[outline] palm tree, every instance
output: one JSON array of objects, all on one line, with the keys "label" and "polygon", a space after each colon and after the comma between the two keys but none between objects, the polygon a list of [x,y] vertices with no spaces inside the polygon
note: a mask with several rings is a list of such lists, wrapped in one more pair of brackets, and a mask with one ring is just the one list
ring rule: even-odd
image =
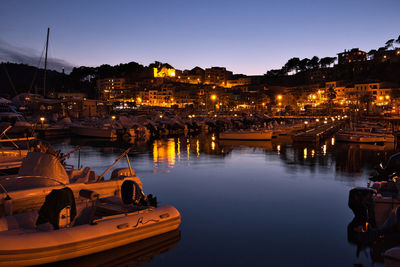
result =
[{"label": "palm tree", "polygon": [[332,86],[327,90],[327,94],[328,100],[329,110],[328,110],[330,114],[332,111],[333,101],[336,97],[337,95],[333,87]]},{"label": "palm tree", "polygon": [[364,104],[367,111],[367,116],[369,113],[369,109],[371,102],[372,104],[373,99],[373,95],[369,93],[366,93],[362,95],[360,101]]}]

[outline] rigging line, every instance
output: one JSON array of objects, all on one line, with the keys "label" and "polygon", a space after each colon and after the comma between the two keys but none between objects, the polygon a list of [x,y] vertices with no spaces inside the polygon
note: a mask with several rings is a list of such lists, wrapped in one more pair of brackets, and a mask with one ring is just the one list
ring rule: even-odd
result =
[{"label": "rigging line", "polygon": [[34,83],[36,79],[38,70],[40,67],[41,62],[45,49],[45,44],[44,47],[42,51],[40,58],[39,56],[39,61],[33,77],[28,93],[30,93],[32,89]]},{"label": "rigging line", "polygon": [[15,94],[16,96],[17,94],[17,92],[13,82],[11,78],[5,65],[5,63],[2,63],[4,70],[11,86]]}]

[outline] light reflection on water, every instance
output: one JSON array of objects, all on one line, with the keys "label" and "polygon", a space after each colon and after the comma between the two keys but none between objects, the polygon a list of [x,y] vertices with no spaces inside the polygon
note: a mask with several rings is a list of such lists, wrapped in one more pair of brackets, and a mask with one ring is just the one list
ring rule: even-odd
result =
[{"label": "light reflection on water", "polygon": [[[272,142],[221,141],[209,136],[197,136],[157,140],[152,143],[136,144],[129,156],[133,167],[143,183],[145,192],[155,194],[163,205],[172,204],[182,213],[181,239],[173,250],[155,257],[147,266],[203,266],[207,265],[244,266],[348,266],[359,263],[370,266],[372,261],[368,254],[361,254],[357,259],[355,247],[347,242],[347,224],[352,220],[352,213],[347,206],[348,190],[354,186],[365,186],[369,174],[374,166],[394,153],[394,147],[336,143],[332,138],[320,144],[292,144],[286,137]],[[91,142],[93,146],[84,147],[81,153],[81,162],[101,174],[128,145],[120,143]],[[66,151],[87,141],[81,140],[67,140],[56,148]],[[78,155],[74,153],[67,163],[76,164]],[[126,161],[121,160],[115,167],[127,167]]]}]

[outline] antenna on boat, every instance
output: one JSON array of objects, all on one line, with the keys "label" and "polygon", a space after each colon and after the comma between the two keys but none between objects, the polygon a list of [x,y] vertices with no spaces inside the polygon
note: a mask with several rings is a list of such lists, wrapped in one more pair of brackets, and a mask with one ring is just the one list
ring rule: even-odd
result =
[{"label": "antenna on boat", "polygon": [[46,47],[45,58],[44,73],[43,90],[43,95],[45,99],[46,97],[46,79],[47,63],[48,47],[49,36],[50,28],[48,28],[47,31]]},{"label": "antenna on boat", "polygon": [[130,174],[130,176],[133,176],[131,165],[129,159],[128,154],[126,154],[126,157],[129,168]]},{"label": "antenna on boat", "polygon": [[126,150],[116,159],[114,163],[110,166],[99,176],[98,177],[96,181],[96,182],[101,181],[106,173],[121,159],[126,156],[127,156],[127,155],[133,147],[132,145],[131,147]]}]

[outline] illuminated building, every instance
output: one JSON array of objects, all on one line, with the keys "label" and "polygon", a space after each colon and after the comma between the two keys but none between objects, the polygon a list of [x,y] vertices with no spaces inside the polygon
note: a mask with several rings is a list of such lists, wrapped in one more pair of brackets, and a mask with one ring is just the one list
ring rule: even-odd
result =
[{"label": "illuminated building", "polygon": [[248,85],[251,84],[251,78],[247,77],[243,77],[245,78],[231,79],[233,80],[227,80],[226,87],[230,88],[236,86]]},{"label": "illuminated building", "polygon": [[344,52],[340,53],[338,53],[338,64],[342,64],[358,62],[365,62],[367,59],[367,53],[358,49],[359,48],[354,48],[348,51],[344,50]]},{"label": "illuminated building", "polygon": [[174,103],[173,91],[171,88],[163,87],[164,88],[156,89],[152,89],[148,91],[148,103],[142,103],[153,106],[158,106],[171,107]]},{"label": "illuminated building", "polygon": [[205,70],[205,74],[204,83],[207,84],[212,84],[225,87],[227,84],[227,80],[232,76],[232,72],[228,71],[226,71],[226,68],[222,67],[214,67],[210,68],[206,68]]},{"label": "illuminated building", "polygon": [[393,50],[379,51],[377,51],[374,55],[373,59],[374,61],[383,62],[400,62],[400,48],[397,48]]},{"label": "illuminated building", "polygon": [[97,80],[97,86],[98,94],[101,99],[108,100],[114,99],[124,95],[126,90],[125,83],[125,79],[123,78],[104,78],[106,79],[101,79]]},{"label": "illuminated building", "polygon": [[373,96],[376,103],[382,104],[386,104],[390,101],[391,89],[387,88],[382,88],[382,84],[380,83],[367,83],[363,84],[356,84],[355,83],[354,90],[358,95],[369,94]]},{"label": "illuminated building", "polygon": [[179,82],[184,83],[197,84],[201,84],[205,81],[204,80],[205,71],[199,67],[196,67],[191,70],[185,70],[182,72],[177,72],[176,80]]},{"label": "illuminated building", "polygon": [[162,78],[167,77],[174,78],[176,76],[176,72],[174,68],[169,68],[166,66],[164,66],[160,68],[153,68],[154,73],[154,77],[157,78]]}]

